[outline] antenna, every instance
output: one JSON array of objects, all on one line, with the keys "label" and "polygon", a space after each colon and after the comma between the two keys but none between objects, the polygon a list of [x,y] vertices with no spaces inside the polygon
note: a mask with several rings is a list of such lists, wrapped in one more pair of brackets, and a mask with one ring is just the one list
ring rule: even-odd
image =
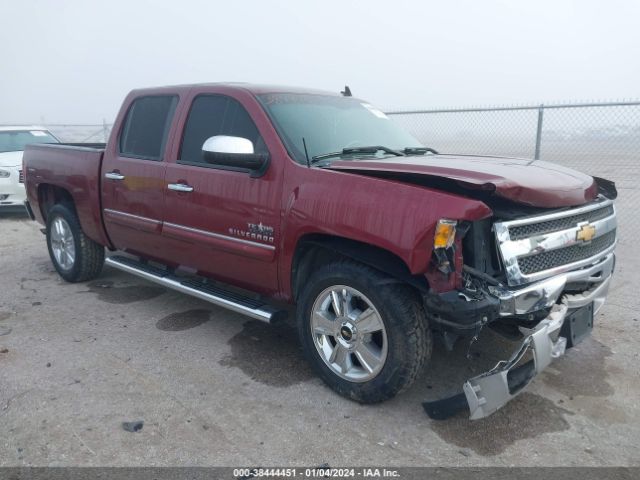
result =
[{"label": "antenna", "polygon": [[351,91],[348,85],[345,85],[345,90],[340,92],[343,96],[347,97],[351,97],[352,95]]},{"label": "antenna", "polygon": [[305,155],[308,168],[312,167],[311,166],[306,143],[304,136],[302,139],[304,150]]}]

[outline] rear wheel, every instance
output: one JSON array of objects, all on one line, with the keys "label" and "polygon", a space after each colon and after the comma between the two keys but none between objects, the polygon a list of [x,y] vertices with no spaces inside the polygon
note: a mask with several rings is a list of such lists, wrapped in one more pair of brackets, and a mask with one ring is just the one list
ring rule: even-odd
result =
[{"label": "rear wheel", "polygon": [[312,275],[300,295],[298,313],[298,323],[299,335],[307,358],[325,382],[341,395],[363,403],[376,403],[390,398],[409,387],[420,374],[431,353],[431,333],[427,327],[419,299],[410,287],[396,282],[378,271],[352,261],[342,261],[325,266]]},{"label": "rear wheel", "polygon": [[51,260],[56,270],[63,279],[69,282],[80,282],[96,278],[101,272],[104,262],[104,247],[90,239],[83,233],[75,210],[72,206],[65,204],[57,204],[50,209],[47,218],[47,244]]}]

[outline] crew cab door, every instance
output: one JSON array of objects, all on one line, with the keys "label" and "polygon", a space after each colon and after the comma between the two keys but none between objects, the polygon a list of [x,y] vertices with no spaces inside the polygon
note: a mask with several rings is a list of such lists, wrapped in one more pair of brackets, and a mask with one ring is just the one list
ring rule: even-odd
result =
[{"label": "crew cab door", "polygon": [[111,242],[117,249],[147,257],[164,258],[161,238],[162,218],[165,206],[165,183],[164,179],[166,170],[165,155],[171,124],[178,100],[177,95],[151,95],[136,98],[130,103],[117,140],[110,145],[110,149],[105,152],[102,169],[102,202],[104,223]]},{"label": "crew cab door", "polygon": [[222,94],[198,93],[193,91],[189,100],[190,105],[181,121],[184,127],[181,139],[176,141],[175,160],[168,164],[165,180],[165,215],[162,235],[170,240],[176,263],[228,283],[265,294],[274,294],[278,289],[277,266],[276,261],[280,227],[281,170],[272,162],[261,177],[251,176],[249,172],[206,163],[202,151],[203,142],[212,136],[225,135],[245,138],[252,142],[256,153],[268,151],[262,135],[248,111],[238,99]]}]

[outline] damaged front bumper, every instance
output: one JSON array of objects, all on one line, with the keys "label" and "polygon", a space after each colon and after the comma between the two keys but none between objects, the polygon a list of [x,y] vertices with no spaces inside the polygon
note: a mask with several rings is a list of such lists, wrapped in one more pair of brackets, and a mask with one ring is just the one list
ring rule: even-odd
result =
[{"label": "damaged front bumper", "polygon": [[[568,306],[560,304],[553,307],[548,317],[542,321],[533,329],[526,331],[527,335],[508,361],[501,361],[491,370],[465,382],[463,389],[470,411],[470,419],[474,420],[488,416],[503,406],[520,392],[530,381],[537,374],[546,368],[552,360],[561,356],[565,353],[567,342],[566,338],[559,336],[561,328],[568,311]],[[521,365],[517,366],[528,351],[532,352],[533,359]]]},{"label": "damaged front bumper", "polygon": [[[531,329],[518,327],[524,337],[517,348],[508,360],[501,361],[492,369],[465,382],[463,386],[463,392],[448,398],[424,403],[425,412],[433,419],[445,419],[468,407],[471,420],[483,418],[493,413],[514,398],[536,375],[542,371],[556,358],[562,356],[567,348],[576,344],[584,335],[589,333],[592,326],[593,317],[603,305],[608,291],[615,263],[615,256],[611,254],[596,264],[581,270],[541,281],[522,289],[513,291],[495,289],[490,293],[499,299],[500,316],[523,315],[550,307],[548,316]],[[564,329],[565,318],[572,320],[582,310],[587,316],[581,330],[566,324]],[[580,293],[567,293],[566,288],[578,281],[589,282],[592,287]],[[533,358],[523,363],[524,356],[530,352]]]},{"label": "damaged front bumper", "polygon": [[[470,419],[475,420],[488,416],[503,406],[518,394],[530,381],[533,377],[547,367],[553,359],[563,355],[566,349],[567,340],[559,335],[568,310],[567,304],[558,304],[553,307],[549,315],[533,329],[520,328],[526,335],[519,346],[507,361],[501,361],[492,369],[465,382],[463,386],[463,392],[448,398],[422,404],[430,417],[436,419],[446,419],[469,406]],[[518,365],[529,351],[531,350],[533,359],[525,363]]]},{"label": "damaged front bumper", "polygon": [[499,315],[503,317],[515,315],[524,315],[547,308],[551,307],[556,303],[567,287],[577,282],[581,282],[591,285],[589,289],[579,294],[565,294],[564,297],[569,308],[577,308],[594,302],[594,313],[596,313],[604,303],[608,290],[615,264],[615,255],[611,252],[600,261],[588,267],[556,276],[534,283],[529,286],[516,290],[510,290],[499,287],[489,287],[490,293],[499,299]]}]

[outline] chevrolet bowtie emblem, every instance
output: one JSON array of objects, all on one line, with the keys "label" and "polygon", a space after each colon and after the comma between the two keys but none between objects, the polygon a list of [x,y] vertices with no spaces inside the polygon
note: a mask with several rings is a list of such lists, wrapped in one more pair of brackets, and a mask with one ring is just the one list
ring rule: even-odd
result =
[{"label": "chevrolet bowtie emblem", "polygon": [[587,224],[581,226],[579,230],[576,233],[576,240],[580,241],[587,242],[591,240],[595,237],[596,230],[595,226],[587,223]]}]

